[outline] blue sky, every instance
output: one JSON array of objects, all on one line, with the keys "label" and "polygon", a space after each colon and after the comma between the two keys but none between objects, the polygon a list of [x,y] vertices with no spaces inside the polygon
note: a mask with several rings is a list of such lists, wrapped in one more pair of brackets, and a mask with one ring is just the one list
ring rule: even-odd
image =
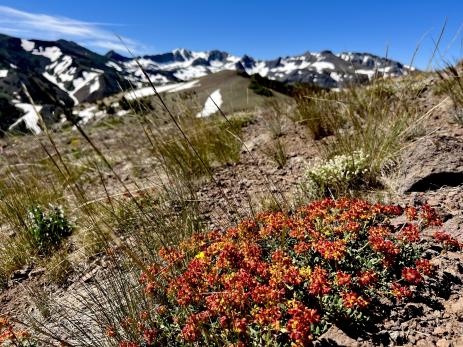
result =
[{"label": "blue sky", "polygon": [[408,64],[415,49],[421,39],[421,48],[414,64],[421,68],[426,67],[443,24],[447,18],[446,31],[440,49],[445,58],[453,61],[461,57],[462,34],[456,35],[463,22],[463,1],[432,0],[398,1],[370,1],[236,0],[190,0],[131,0],[0,0],[0,32],[26,38],[49,39],[63,38],[73,40],[101,53],[113,47],[124,53],[114,33],[120,34],[129,47],[139,54],[162,52],[182,47],[197,50],[221,49],[237,55],[248,54],[256,58],[268,59],[280,56],[327,49],[337,52],[344,51],[359,51],[385,55],[388,46],[388,56]]}]

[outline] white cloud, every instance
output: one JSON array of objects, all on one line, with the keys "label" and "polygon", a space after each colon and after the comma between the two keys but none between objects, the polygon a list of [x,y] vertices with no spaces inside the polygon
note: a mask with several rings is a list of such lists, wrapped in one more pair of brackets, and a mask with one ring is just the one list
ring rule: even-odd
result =
[{"label": "white cloud", "polygon": [[25,12],[9,7],[0,5],[0,31],[7,34],[15,35],[19,35],[23,38],[49,40],[65,39],[72,40],[91,48],[96,49],[101,51],[111,49],[127,54],[126,46],[131,50],[137,52],[145,49],[142,45],[126,37],[121,37],[123,45],[114,32],[103,28],[105,26],[117,26],[117,24],[103,23],[96,23],[86,22],[64,17],[35,13]]}]

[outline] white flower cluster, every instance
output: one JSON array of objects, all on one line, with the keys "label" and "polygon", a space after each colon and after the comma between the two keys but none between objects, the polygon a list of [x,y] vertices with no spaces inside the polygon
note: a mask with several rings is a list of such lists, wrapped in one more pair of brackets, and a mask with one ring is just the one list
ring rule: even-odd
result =
[{"label": "white flower cluster", "polygon": [[317,198],[326,193],[326,191],[338,191],[342,189],[347,189],[353,183],[362,179],[363,176],[368,173],[369,169],[368,168],[368,155],[365,155],[363,151],[356,151],[351,155],[340,155],[336,156],[324,163],[307,170],[305,174],[305,181],[303,184],[303,188],[306,194],[308,194],[310,198]]}]

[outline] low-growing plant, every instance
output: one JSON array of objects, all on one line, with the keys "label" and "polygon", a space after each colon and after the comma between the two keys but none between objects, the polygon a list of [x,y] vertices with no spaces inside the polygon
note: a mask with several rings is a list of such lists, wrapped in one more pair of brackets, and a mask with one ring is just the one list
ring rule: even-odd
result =
[{"label": "low-growing plant", "polygon": [[[126,317],[115,320],[108,316],[101,321],[108,340],[121,346],[190,345],[220,346],[225,345],[307,345],[333,324],[354,328],[365,327],[369,320],[381,315],[381,302],[384,297],[399,301],[419,295],[426,287],[426,278],[432,275],[434,270],[429,260],[422,257],[421,229],[431,226],[440,226],[442,222],[427,204],[419,209],[369,203],[361,200],[325,199],[301,208],[291,215],[280,212],[258,214],[256,220],[243,221],[235,228],[194,235],[177,247],[163,248],[159,253],[161,261],[152,265],[139,277],[148,300],[143,307],[128,312]],[[391,224],[390,219],[403,216],[405,221],[401,225]],[[453,238],[440,235],[441,241],[453,245]]]},{"label": "low-growing plant", "polygon": [[324,163],[321,163],[313,167],[308,169],[305,173],[301,183],[301,189],[303,193],[307,198],[312,200],[331,195],[337,197],[351,195],[372,182],[369,175],[370,170],[368,156],[361,151],[357,151],[349,155],[338,155]]},{"label": "low-growing plant", "polygon": [[36,246],[39,253],[44,254],[49,254],[51,250],[60,245],[63,239],[71,235],[74,227],[65,215],[62,207],[50,205],[47,209],[40,206],[33,207],[29,212],[29,232],[31,236],[31,242]]},{"label": "low-growing plant", "polygon": [[18,329],[14,327],[12,323],[6,318],[0,316],[0,345],[3,346],[31,347],[36,346],[36,344],[33,340],[30,335],[27,331]]},{"label": "low-growing plant", "polygon": [[32,164],[21,170],[17,167],[4,167],[3,173],[4,175],[0,181],[0,224],[2,227],[2,232],[0,232],[0,278],[4,281],[16,270],[27,264],[31,263],[34,256],[38,255],[38,249],[36,241],[32,235],[31,228],[33,223],[30,218],[31,207],[36,206],[46,206],[53,202],[61,199],[63,188],[59,188],[59,180],[53,181],[57,178],[48,171],[49,167],[45,165],[36,165]]},{"label": "low-growing plant", "polygon": [[[269,79],[258,74],[254,74],[250,76],[250,80],[249,89],[253,90],[256,94],[271,97],[269,96],[273,96],[273,90],[282,94],[291,95],[295,92],[295,88],[293,85],[278,81]],[[248,76],[245,72],[244,75]]]}]

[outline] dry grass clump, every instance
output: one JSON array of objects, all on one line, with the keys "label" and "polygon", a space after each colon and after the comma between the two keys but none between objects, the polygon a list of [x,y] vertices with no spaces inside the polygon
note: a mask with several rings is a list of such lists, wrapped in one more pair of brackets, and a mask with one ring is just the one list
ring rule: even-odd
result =
[{"label": "dry grass clump", "polygon": [[231,117],[226,121],[219,118],[199,118],[191,116],[183,117],[179,119],[179,124],[187,138],[183,137],[174,129],[151,137],[154,155],[160,159],[166,171],[180,175],[189,180],[203,176],[207,176],[212,168],[222,164],[231,163],[238,161],[241,147],[241,142],[238,137],[242,127],[246,125],[252,118],[240,115],[235,117]]},{"label": "dry grass clump", "polygon": [[[416,105],[412,102],[414,95],[408,90],[406,86],[394,85],[390,82],[381,80],[366,87],[354,87],[337,92],[323,92],[298,99],[299,113],[315,138],[321,139],[321,151],[325,160],[337,161],[341,158],[351,158],[351,163],[358,153],[362,153],[363,158],[361,170],[364,176],[355,174],[356,187],[360,189],[377,186],[381,180],[381,176],[391,168],[396,163],[405,144],[417,134],[418,120],[420,115]],[[339,180],[328,179],[323,182],[323,175],[316,175],[317,186],[323,186],[322,191],[345,194],[349,189],[353,188],[351,170],[346,167],[345,172],[336,176],[339,178],[344,175],[346,179],[344,184]],[[341,184],[344,188],[340,189]]]},{"label": "dry grass clump", "polygon": [[437,94],[442,95],[446,95],[450,97],[453,103],[454,109],[454,119],[458,124],[463,125],[463,80],[462,65],[461,63],[454,66],[449,64],[445,69],[441,71],[437,71],[437,74],[440,80],[440,82],[435,86],[435,90]]}]

